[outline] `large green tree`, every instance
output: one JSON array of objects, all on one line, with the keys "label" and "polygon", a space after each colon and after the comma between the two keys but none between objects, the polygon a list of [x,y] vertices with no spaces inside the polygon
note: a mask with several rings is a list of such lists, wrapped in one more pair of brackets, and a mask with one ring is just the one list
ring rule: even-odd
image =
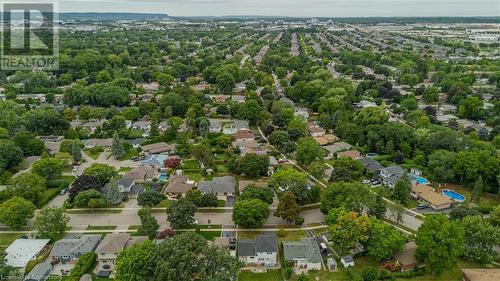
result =
[{"label": "large green tree", "polygon": [[95,163],[88,167],[84,170],[83,174],[89,176],[94,176],[97,180],[98,183],[102,186],[103,186],[107,183],[113,178],[117,177],[118,174],[114,167],[105,164]]},{"label": "large green tree", "polygon": [[331,209],[326,218],[326,222],[328,226],[328,232],[334,245],[338,245],[343,250],[347,250],[354,246],[360,242],[366,242],[368,239],[369,230],[371,225],[371,221],[367,216],[358,214],[357,212],[349,211],[344,208]]},{"label": "large green tree", "polygon": [[0,204],[0,222],[12,228],[18,229],[26,225],[28,220],[34,216],[34,212],[36,208],[32,203],[23,198],[19,197],[14,197]]},{"label": "large green tree", "polygon": [[53,241],[60,237],[66,230],[67,223],[69,222],[69,218],[66,214],[63,209],[55,207],[45,207],[38,212],[35,217],[34,221],[33,226],[37,233],[37,236],[41,238],[47,238]]},{"label": "large green tree", "polygon": [[451,221],[443,215],[439,215],[435,216],[427,216],[417,232],[416,239],[417,248],[416,251],[416,256],[418,260],[425,262],[427,270],[439,276],[444,270],[452,268],[457,262],[459,256],[463,253],[464,237],[464,231],[458,222]]},{"label": "large green tree", "polygon": [[286,191],[279,196],[279,203],[277,208],[275,211],[274,215],[283,219],[288,222],[297,222],[298,225],[301,221],[300,216],[299,207],[296,201],[295,195],[291,191]]},{"label": "large green tree", "polygon": [[176,229],[192,225],[195,221],[194,217],[197,210],[197,206],[187,199],[185,198],[181,198],[176,201],[172,202],[167,209],[167,218],[170,223],[171,227]]},{"label": "large green tree", "polygon": [[303,138],[299,139],[297,147],[297,154],[296,158],[299,164],[304,165],[310,165],[314,161],[323,159],[324,152],[320,145],[316,141],[311,138]]},{"label": "large green tree", "polygon": [[141,221],[141,224],[137,232],[140,235],[144,235],[149,237],[149,239],[153,239],[155,238],[159,228],[160,227],[157,221],[152,215],[150,210],[146,208],[143,208],[138,211],[138,215]]},{"label": "large green tree", "polygon": [[368,255],[374,258],[379,261],[383,261],[390,257],[396,252],[402,249],[405,243],[405,239],[398,230],[387,224],[381,221],[377,220],[372,220],[372,223],[369,234],[369,238],[367,242],[367,247]]},{"label": "large green tree", "polygon": [[123,251],[119,254],[116,260],[116,273],[115,280],[121,280],[134,281],[151,280],[152,269],[150,269],[151,260],[152,252],[155,247],[154,241],[148,240],[139,244],[135,244]]},{"label": "large green tree", "polygon": [[232,217],[235,224],[242,227],[255,228],[261,227],[266,221],[269,215],[268,205],[258,199],[251,199],[247,200],[240,200],[235,203],[233,209],[233,213]]},{"label": "large green tree", "polygon": [[500,229],[492,225],[485,219],[480,216],[467,216],[462,221],[462,226],[464,230],[464,238],[465,242],[464,253],[465,258],[476,263],[487,264],[491,262],[496,257],[495,247],[500,244]]},{"label": "large green tree", "polygon": [[25,173],[11,179],[11,184],[7,190],[11,192],[13,196],[18,196],[23,198],[31,202],[36,205],[41,204],[43,193],[46,188],[46,180],[42,177],[37,174],[31,173]]}]

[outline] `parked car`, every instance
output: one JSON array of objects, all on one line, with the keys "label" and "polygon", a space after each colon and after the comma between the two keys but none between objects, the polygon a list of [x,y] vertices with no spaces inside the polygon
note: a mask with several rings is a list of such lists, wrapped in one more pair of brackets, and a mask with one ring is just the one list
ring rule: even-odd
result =
[{"label": "parked car", "polygon": [[278,163],[283,164],[281,163],[286,163],[288,160],[284,158],[281,159],[280,160],[279,158]]},{"label": "parked car", "polygon": [[59,193],[61,195],[67,194],[65,193],[69,190],[66,188],[62,189]]},{"label": "parked car", "polygon": [[371,180],[367,179],[365,179],[365,181],[364,179],[362,183],[365,184],[370,184],[371,182]]},{"label": "parked car", "polygon": [[371,186],[373,187],[381,185],[382,183],[380,179],[372,179],[370,182]]},{"label": "parked car", "polygon": [[419,204],[421,205],[417,206],[418,211],[419,210],[423,210],[429,207],[427,204]]}]

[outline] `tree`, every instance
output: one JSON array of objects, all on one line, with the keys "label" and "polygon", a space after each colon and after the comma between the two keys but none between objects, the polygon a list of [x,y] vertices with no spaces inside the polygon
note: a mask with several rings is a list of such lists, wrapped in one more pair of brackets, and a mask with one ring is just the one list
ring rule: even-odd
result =
[{"label": "tree", "polygon": [[417,246],[416,251],[416,258],[421,261],[425,262],[427,270],[436,275],[440,275],[444,270],[452,268],[457,262],[458,258],[463,253],[464,237],[464,231],[457,222],[451,221],[443,215],[438,215],[436,216],[427,216],[417,232],[416,237],[416,242]]},{"label": "tree", "polygon": [[192,225],[195,221],[194,216],[197,210],[197,206],[195,205],[185,198],[181,198],[176,201],[172,202],[167,209],[167,218],[172,228],[177,229],[185,227]]},{"label": "tree", "polygon": [[203,195],[199,189],[190,189],[186,194],[185,198],[195,205],[199,207],[201,206],[202,202]]},{"label": "tree", "polygon": [[395,201],[396,200],[401,204],[405,206],[407,206],[410,199],[410,194],[411,183],[407,176],[403,176],[396,184],[392,192],[391,198],[392,197]]},{"label": "tree", "polygon": [[66,230],[67,223],[69,222],[69,217],[65,213],[63,209],[55,207],[45,207],[39,211],[35,217],[34,221],[33,226],[37,233],[37,236],[41,238],[47,238],[53,241],[57,240]]},{"label": "tree", "polygon": [[279,203],[274,215],[283,219],[289,222],[300,222],[300,216],[299,207],[296,201],[294,194],[289,191],[286,191],[280,195],[279,199]]},{"label": "tree", "polygon": [[464,206],[456,206],[458,207],[454,207],[449,214],[449,216],[450,220],[459,221],[469,216],[481,216],[481,214],[478,210],[474,209]]},{"label": "tree", "polygon": [[371,224],[370,219],[366,216],[357,214],[357,212],[349,211],[344,208],[339,208],[330,210],[326,218],[326,222],[328,226],[328,231],[331,237],[332,242],[343,250],[347,250],[355,246],[359,242],[364,242],[369,238],[368,234]]},{"label": "tree", "polygon": [[89,208],[93,209],[96,208],[105,207],[107,204],[107,202],[103,195],[98,191],[94,189],[89,189],[91,190],[87,190],[80,192],[75,196],[74,201],[75,206],[79,207],[80,208]]},{"label": "tree", "polygon": [[112,154],[115,158],[116,159],[120,159],[125,156],[126,152],[125,147],[123,141],[119,138],[118,134],[115,133],[113,137],[112,148]]},{"label": "tree", "polygon": [[315,141],[311,138],[302,138],[298,141],[297,150],[297,156],[296,158],[298,163],[302,165],[309,165],[313,162],[317,160],[322,160],[324,152],[320,145]]},{"label": "tree", "polygon": [[174,236],[172,239],[165,240],[153,248],[149,265],[147,271],[151,273],[143,276],[151,276],[153,280],[176,281],[190,281],[195,275],[200,280],[236,280],[238,274],[242,264],[236,257],[231,257],[227,249],[223,249],[213,245],[209,245],[205,239],[193,232],[188,232]]},{"label": "tree", "polygon": [[218,205],[218,199],[216,195],[212,193],[203,194],[200,203],[199,207],[217,207]]},{"label": "tree", "polygon": [[274,173],[271,178],[269,185],[276,189],[289,190],[293,192],[299,204],[304,203],[312,199],[312,195],[308,188],[308,183],[306,174],[295,169],[290,168],[288,169],[281,169]]},{"label": "tree", "polygon": [[149,239],[154,239],[159,228],[159,225],[157,221],[151,214],[150,210],[145,208],[143,208],[138,211],[138,215],[141,221],[141,224],[137,232],[138,232],[139,235],[144,235],[149,237]]},{"label": "tree", "polygon": [[356,182],[352,183],[340,182],[329,186],[324,191],[322,197],[320,209],[323,214],[327,215],[331,209],[340,208],[345,208],[350,211],[354,211],[360,213],[368,209],[369,210],[373,208],[374,197],[363,184]]},{"label": "tree", "polygon": [[315,161],[309,165],[308,170],[310,171],[311,175],[320,180],[324,178],[325,177],[325,173],[327,169],[327,166],[321,161]]},{"label": "tree", "polygon": [[267,187],[258,187],[258,186],[254,184],[249,184],[241,193],[239,199],[243,200],[252,199],[258,199],[267,204],[272,204],[273,200],[274,194],[273,190]]},{"label": "tree", "polygon": [[369,210],[369,214],[370,216],[374,216],[378,219],[382,219],[384,216],[387,210],[387,206],[385,201],[380,193],[378,193],[375,199],[375,202],[373,206],[374,207]]},{"label": "tree", "polygon": [[475,120],[482,118],[483,114],[484,114],[483,109],[483,100],[475,96],[470,96],[460,101],[458,108],[458,113],[460,117]]},{"label": "tree", "polygon": [[177,157],[170,157],[164,161],[164,166],[168,168],[172,168],[174,169],[178,167],[181,163],[181,159]]},{"label": "tree", "polygon": [[119,254],[116,260],[116,280],[139,281],[145,280],[151,277],[150,266],[151,262],[152,252],[155,247],[154,242],[150,240],[147,240],[139,244],[134,244],[123,251]]},{"label": "tree", "polygon": [[335,159],[332,163],[333,170],[331,175],[330,182],[347,181],[359,180],[362,176],[364,171],[364,167],[360,162],[347,157],[342,157]]},{"label": "tree", "polygon": [[483,187],[483,182],[481,174],[477,179],[474,184],[472,195],[472,202],[477,203],[479,203],[479,201],[482,195]]},{"label": "tree", "polygon": [[113,178],[118,176],[118,174],[114,167],[105,164],[95,163],[91,165],[91,166],[86,168],[83,173],[84,175],[93,176],[95,177],[100,186],[104,186],[107,183]]},{"label": "tree", "polygon": [[98,182],[96,176],[80,175],[75,180],[72,184],[70,189],[69,190],[69,200],[72,201],[75,197],[78,194],[83,191],[87,190],[94,189],[98,190],[101,187]]},{"label": "tree", "polygon": [[269,137],[269,142],[270,144],[278,147],[278,148],[282,148],[282,147],[286,142],[290,140],[288,133],[284,131],[280,130],[274,130]]},{"label": "tree", "polygon": [[240,200],[235,203],[233,209],[233,213],[232,217],[235,224],[242,227],[255,228],[261,227],[266,221],[269,215],[268,205],[258,199],[251,199],[247,200]]},{"label": "tree", "polygon": [[238,114],[239,118],[246,120],[247,120],[252,124],[257,124],[259,120],[262,109],[256,100],[247,100],[240,108]]},{"label": "tree", "polygon": [[112,205],[116,205],[122,202],[123,198],[123,194],[121,192],[116,180],[112,179],[106,186],[106,191],[104,195],[104,196],[107,202]]},{"label": "tree", "polygon": [[22,227],[26,225],[28,220],[34,216],[34,212],[36,208],[32,203],[23,198],[19,197],[14,197],[0,204],[0,222],[1,222],[11,228],[17,229]]},{"label": "tree", "polygon": [[45,151],[45,147],[43,141],[40,140],[35,138],[35,136],[28,132],[23,131],[15,134],[13,140],[15,144],[23,150],[24,157],[25,156],[40,155]]},{"label": "tree", "polygon": [[259,176],[266,176],[268,172],[269,162],[269,157],[266,155],[258,155],[253,153],[251,154],[246,154],[243,158],[238,159],[237,164],[239,173],[247,175],[248,177],[255,178]]},{"label": "tree", "polygon": [[373,220],[372,223],[369,234],[369,238],[367,242],[367,247],[368,255],[374,258],[378,261],[383,261],[389,258],[396,252],[402,249],[405,243],[405,239],[398,230],[389,225],[382,222],[378,220]]},{"label": "tree", "polygon": [[81,144],[79,140],[76,140],[66,139],[61,142],[60,148],[60,152],[64,152],[68,153],[72,156],[75,161],[80,161],[82,158]]},{"label": "tree", "polygon": [[7,266],[7,261],[6,257],[7,255],[5,251],[4,250],[0,250],[0,276],[9,276],[12,271],[14,268],[8,265]]},{"label": "tree", "polygon": [[158,205],[165,197],[164,195],[156,191],[152,190],[148,190],[144,192],[143,192],[138,195],[137,201],[139,206],[148,207],[152,207]]},{"label": "tree", "polygon": [[464,238],[465,242],[464,253],[465,258],[475,263],[488,264],[496,257],[495,247],[500,243],[500,229],[492,225],[480,216],[467,216],[462,221],[462,226],[464,230]]},{"label": "tree", "polygon": [[493,225],[499,227],[500,225],[500,205],[497,205],[490,214],[489,222]]},{"label": "tree", "polygon": [[51,179],[56,178],[61,176],[64,165],[64,162],[61,160],[53,158],[44,158],[46,159],[41,159],[36,162],[32,165],[31,171],[36,174],[37,174],[46,179]]},{"label": "tree", "polygon": [[43,193],[46,188],[46,180],[42,177],[37,174],[29,173],[25,173],[13,178],[10,185],[7,190],[11,191],[13,196],[18,196],[23,198],[35,204],[40,204],[42,200]]}]

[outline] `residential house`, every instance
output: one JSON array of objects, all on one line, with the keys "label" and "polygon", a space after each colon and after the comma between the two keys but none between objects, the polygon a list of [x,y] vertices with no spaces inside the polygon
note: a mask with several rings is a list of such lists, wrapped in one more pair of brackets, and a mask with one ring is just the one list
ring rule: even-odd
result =
[{"label": "residential house", "polygon": [[231,101],[237,103],[244,103],[246,100],[246,96],[242,95],[232,95],[231,97]]},{"label": "residential house", "polygon": [[307,237],[302,239],[299,241],[282,241],[284,257],[285,261],[289,262],[293,262],[294,266],[295,273],[307,272],[310,270],[321,270],[322,266],[322,258],[318,244],[314,238]]},{"label": "residential house", "polygon": [[166,132],[170,127],[169,123],[167,122],[169,121],[163,121],[158,124],[158,131],[162,133]]},{"label": "residential house", "polygon": [[124,141],[129,144],[134,148],[140,148],[143,143],[144,143],[146,139],[144,138],[137,138],[133,139],[125,139]]},{"label": "residential house", "polygon": [[341,262],[344,267],[344,268],[353,267],[354,265],[354,260],[352,256],[344,256],[342,257],[341,258]]},{"label": "residential house", "polygon": [[105,149],[112,148],[113,138],[108,138],[106,139],[92,139],[84,140],[82,141],[86,149],[90,149],[96,147],[100,147]]},{"label": "residential house", "polygon": [[237,131],[237,132],[235,135],[235,140],[238,141],[248,141],[255,140],[255,137],[252,131],[244,128]]},{"label": "residential house", "polygon": [[133,237],[129,234],[125,233],[114,233],[106,235],[95,251],[97,255],[97,264],[96,269],[98,277],[109,277],[113,273],[117,256],[125,249],[130,246],[136,243],[143,241],[148,238],[144,237],[138,237],[140,236]]},{"label": "residential house", "polygon": [[375,107],[378,105],[374,102],[373,102],[365,100],[361,100],[361,101],[354,104],[357,108],[364,108],[371,107]]},{"label": "residential house", "polygon": [[164,190],[165,195],[176,198],[180,195],[184,195],[185,194],[190,190],[191,190],[195,187],[195,183],[194,181],[190,181],[185,175],[173,175],[169,178],[168,182],[165,187]]},{"label": "residential house", "polygon": [[363,158],[362,153],[357,150],[348,150],[346,151],[338,152],[336,156],[338,157],[336,158],[345,157],[350,158],[354,160],[358,160]]},{"label": "residential house", "polygon": [[198,189],[204,194],[212,193],[217,195],[220,199],[224,199],[229,196],[233,197],[234,191],[235,193],[236,179],[232,176],[225,176],[223,177],[214,177],[212,181],[203,181],[199,183]]},{"label": "residential house", "polygon": [[53,262],[57,261],[59,263],[75,263],[81,255],[91,252],[94,252],[101,239],[101,235],[90,235],[84,234],[79,237],[71,237],[62,239],[55,242],[49,255]]},{"label": "residential house", "polygon": [[421,176],[422,174],[422,170],[419,169],[415,167],[413,167],[410,169],[410,173],[415,174],[413,175]]},{"label": "residential house", "polygon": [[314,137],[321,137],[325,135],[326,134],[326,130],[322,128],[318,127],[309,127],[309,131],[311,136]]},{"label": "residential house", "polygon": [[410,195],[415,198],[419,200],[423,201],[431,208],[435,210],[441,210],[451,208],[453,204],[453,200],[449,197],[435,191],[432,187],[424,185],[416,184],[411,187]]},{"label": "residential house", "polygon": [[149,132],[151,128],[151,122],[148,120],[140,120],[133,123],[132,122],[131,129],[136,130],[141,130],[145,132],[145,133],[149,133]]},{"label": "residential house", "polygon": [[44,281],[48,279],[49,278],[52,271],[52,265],[48,262],[43,262],[35,265],[31,271],[25,276],[23,280],[26,281]]},{"label": "residential house", "polygon": [[416,243],[413,241],[406,243],[404,247],[401,250],[394,254],[394,258],[396,259],[397,264],[401,267],[401,271],[407,271],[412,270],[418,267],[419,266],[419,262],[417,260],[415,256],[416,250]]},{"label": "residential house", "polygon": [[140,183],[151,182],[158,176],[158,172],[157,169],[148,167],[137,167],[124,174],[122,178],[125,179],[130,179],[134,180],[135,183]]},{"label": "residential house", "polygon": [[383,184],[387,185],[389,187],[394,188],[397,182],[404,176],[405,172],[400,166],[389,166],[391,167],[387,167],[380,170],[380,177],[382,178]]},{"label": "residential house", "polygon": [[349,150],[352,146],[349,144],[345,142],[338,142],[331,145],[323,146],[323,147],[328,153],[327,159],[328,158],[333,158],[337,153],[342,151]]},{"label": "residential house", "polygon": [[239,259],[247,265],[252,265],[270,267],[276,267],[278,263],[278,247],[277,238],[275,234],[271,235],[257,235],[254,240],[238,240],[238,255]]},{"label": "residential house", "polygon": [[150,93],[158,91],[160,86],[158,82],[152,82],[150,83],[143,83],[138,86],[142,87],[146,92]]},{"label": "residential house", "polygon": [[380,172],[384,167],[377,161],[371,158],[364,158],[359,160],[363,165],[364,167],[366,172],[373,174],[378,175]]},{"label": "residential house", "polygon": [[6,265],[10,266],[23,272],[26,266],[31,260],[35,259],[41,255],[50,241],[50,239],[17,239],[5,249],[6,257]]},{"label": "residential house", "polygon": [[142,146],[142,150],[144,153],[151,154],[166,154],[166,153],[170,154],[174,154],[176,151],[176,145],[174,144],[168,144],[164,142],[160,142],[158,143],[150,144]]},{"label": "residential house", "polygon": [[64,140],[65,139],[64,136],[49,135],[47,136],[37,136],[36,138],[42,141],[47,142],[60,142]]},{"label": "residential house", "polygon": [[[141,184],[136,183],[134,179],[130,178],[122,178],[116,182],[117,185],[121,194],[122,194],[123,198],[136,198],[143,190],[143,185]],[[105,194],[108,192],[109,184],[107,184],[101,189],[101,193]],[[116,202],[114,203],[118,203],[120,202]]]},{"label": "residential house", "polygon": [[255,140],[240,140],[232,142],[232,147],[237,148],[235,147],[239,148],[241,157],[242,156],[245,156],[246,154],[257,153],[257,152],[259,145]]},{"label": "residential house", "polygon": [[162,154],[152,154],[154,155],[149,155],[144,158],[140,163],[140,167],[153,168],[157,170],[160,169],[164,167],[164,163],[169,157],[168,155]]},{"label": "residential house", "polygon": [[307,108],[295,107],[294,108],[294,116],[303,118],[305,120],[309,119],[310,115],[309,116],[309,112]]},{"label": "residential house", "polygon": [[315,137],[313,138],[319,145],[323,146],[328,144],[331,143],[335,142],[339,140],[338,137],[332,134],[326,134],[324,135],[319,137]]},{"label": "residential house", "polygon": [[210,128],[209,126],[209,131],[213,133],[217,133],[221,132],[226,135],[232,135],[236,134],[239,130],[247,128],[249,128],[249,122],[244,120],[221,119],[217,119],[209,118]]},{"label": "residential house", "polygon": [[100,127],[105,123],[105,120],[93,120],[88,122],[87,122],[81,125],[82,128],[87,130],[90,133],[88,134],[92,134]]},{"label": "residential house", "polygon": [[500,269],[496,268],[463,268],[462,271],[464,275],[463,277],[463,281],[495,281],[500,280]]}]

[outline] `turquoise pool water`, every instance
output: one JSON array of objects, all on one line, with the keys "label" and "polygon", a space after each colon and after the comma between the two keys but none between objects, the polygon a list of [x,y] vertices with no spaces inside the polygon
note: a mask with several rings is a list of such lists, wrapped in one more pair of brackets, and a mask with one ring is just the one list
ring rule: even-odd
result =
[{"label": "turquoise pool water", "polygon": [[168,179],[168,175],[165,173],[161,173],[163,174],[160,174],[159,178],[158,178],[160,182],[164,182]]},{"label": "turquoise pool water", "polygon": [[463,202],[465,201],[465,197],[462,195],[452,190],[451,190],[446,189],[442,191],[442,194],[449,197],[455,201],[458,202]]},{"label": "turquoise pool water", "polygon": [[429,185],[430,183],[426,178],[412,174],[409,174],[410,178],[418,184],[423,185]]}]

